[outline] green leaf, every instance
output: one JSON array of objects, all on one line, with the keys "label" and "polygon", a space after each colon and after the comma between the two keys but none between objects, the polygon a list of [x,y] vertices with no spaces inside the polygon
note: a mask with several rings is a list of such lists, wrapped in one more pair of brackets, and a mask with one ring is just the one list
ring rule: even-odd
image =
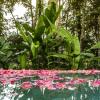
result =
[{"label": "green leaf", "polygon": [[89,49],[100,49],[100,42],[98,42]]},{"label": "green leaf", "polygon": [[[47,21],[49,24],[48,28],[51,29],[51,33],[57,32],[57,26],[56,28],[55,24],[52,23],[47,16],[44,15],[44,17]],[[45,27],[47,25],[45,22]],[[50,31],[49,30],[49,32],[50,32]],[[48,32],[48,34],[49,34],[49,33]]]},{"label": "green leaf", "polygon": [[31,49],[33,57],[36,57],[39,46],[39,42],[33,43],[32,41],[31,45]]},{"label": "green leaf", "polygon": [[48,54],[48,57],[52,57],[51,56],[53,57],[66,59],[68,55],[57,53],[51,53],[53,54]]},{"label": "green leaf", "polygon": [[5,53],[1,51],[0,50],[0,55],[5,55]]},{"label": "green leaf", "polygon": [[41,36],[44,32],[45,28],[45,25],[43,20],[43,16],[40,16],[37,22],[35,29],[35,35],[41,37]]},{"label": "green leaf", "polygon": [[[56,3],[55,2],[51,2],[51,4],[48,6],[48,8],[45,9],[45,13],[44,13],[44,16],[46,16],[46,17],[44,17],[44,23],[45,23],[46,28],[48,28],[51,25],[51,22],[52,24],[55,24],[56,21],[59,15],[59,16],[63,6],[61,6],[58,8],[58,12],[56,7]],[[47,17],[47,18],[46,18]]]},{"label": "green leaf", "polygon": [[22,68],[26,68],[26,63],[27,65],[26,61],[27,62],[26,58],[26,54],[22,54],[18,56],[18,60],[20,64],[20,65]]},{"label": "green leaf", "polygon": [[[54,17],[55,19],[56,9],[56,4],[54,2],[50,2],[52,3],[48,6],[49,7],[45,9],[45,14],[43,15],[47,16],[47,17],[51,22],[52,23],[54,24],[55,22]],[[45,19],[45,24],[46,22],[48,27],[49,26],[49,22],[48,24]]]},{"label": "green leaf", "polygon": [[29,42],[28,39],[27,34],[26,36],[26,32],[23,26],[19,24],[21,23],[17,22],[16,23],[16,27],[19,31],[20,36],[22,37],[25,42]]},{"label": "green leaf", "polygon": [[94,57],[94,54],[92,53],[81,53],[80,56],[90,57]]},{"label": "green leaf", "polygon": [[19,29],[20,33],[21,36],[25,42],[28,42],[28,36],[27,36],[23,27],[21,27],[20,31]]},{"label": "green leaf", "polygon": [[13,53],[12,51],[8,51],[7,56],[7,58],[11,56]]},{"label": "green leaf", "polygon": [[34,31],[33,27],[31,27],[28,23],[24,23],[22,24],[25,30],[30,32],[33,33]]},{"label": "green leaf", "polygon": [[56,20],[55,18],[54,20],[56,13],[56,4],[53,2],[51,2],[51,5],[49,15],[48,17],[50,21],[54,24]]},{"label": "green leaf", "polygon": [[9,43],[5,42],[2,47],[2,50],[6,50],[10,48],[9,45]]},{"label": "green leaf", "polygon": [[59,16],[61,11],[63,7],[63,5],[61,5],[55,15],[54,20],[55,22]]},{"label": "green leaf", "polygon": [[79,36],[73,36],[73,38],[72,42],[74,45],[73,44],[74,47],[73,54],[79,55],[80,53],[80,43],[78,37]]},{"label": "green leaf", "polygon": [[72,37],[71,33],[63,28],[59,28],[61,29],[58,29],[58,35],[59,35],[63,38],[68,42],[70,43],[72,41]]},{"label": "green leaf", "polygon": [[3,45],[5,42],[5,38],[2,36],[0,36],[0,45]]}]

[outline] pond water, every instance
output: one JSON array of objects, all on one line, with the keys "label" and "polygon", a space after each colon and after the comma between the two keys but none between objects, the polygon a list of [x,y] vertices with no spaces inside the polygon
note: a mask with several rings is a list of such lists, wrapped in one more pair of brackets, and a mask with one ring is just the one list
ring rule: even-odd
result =
[{"label": "pond water", "polygon": [[66,71],[50,70],[0,70],[0,100],[100,100],[100,71],[98,70],[70,70]]}]

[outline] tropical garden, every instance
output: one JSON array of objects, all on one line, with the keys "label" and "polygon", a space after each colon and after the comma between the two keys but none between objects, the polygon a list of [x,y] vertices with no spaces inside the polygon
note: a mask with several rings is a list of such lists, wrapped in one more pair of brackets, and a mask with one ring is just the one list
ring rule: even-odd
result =
[{"label": "tropical garden", "polygon": [[[100,0],[0,0],[0,100],[100,100],[100,40]],[[26,9],[24,15],[20,17],[15,15],[13,11],[18,10],[19,15],[25,11],[21,9],[15,8],[15,5],[22,6]]]}]

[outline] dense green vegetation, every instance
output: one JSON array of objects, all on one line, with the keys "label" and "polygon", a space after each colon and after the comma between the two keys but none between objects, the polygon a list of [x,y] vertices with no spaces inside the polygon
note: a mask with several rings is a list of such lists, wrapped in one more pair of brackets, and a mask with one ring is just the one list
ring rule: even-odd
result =
[{"label": "dense green vegetation", "polygon": [[[100,18],[100,1],[98,0],[92,0],[94,1],[88,0],[62,0],[62,2],[59,0],[49,0],[47,5],[45,4],[44,4],[43,0],[36,0],[36,6],[35,11],[32,5],[32,1],[30,0],[24,1],[26,0],[11,0],[7,1],[3,0],[0,0],[0,67],[8,69],[6,68],[23,69],[21,68],[30,69],[83,69],[87,69],[94,68],[98,69],[100,68],[99,63],[100,65],[100,41],[99,43],[100,35],[100,22],[99,24]],[[28,13],[26,15],[27,19],[31,18],[31,21],[26,20],[22,17],[23,21],[21,21],[14,16],[13,13],[13,9],[14,5],[19,2],[23,5],[28,9]],[[7,33],[6,27],[4,23],[5,19],[3,15],[5,11],[5,8],[12,15],[13,21],[13,26],[17,31],[14,32],[16,33]]]}]

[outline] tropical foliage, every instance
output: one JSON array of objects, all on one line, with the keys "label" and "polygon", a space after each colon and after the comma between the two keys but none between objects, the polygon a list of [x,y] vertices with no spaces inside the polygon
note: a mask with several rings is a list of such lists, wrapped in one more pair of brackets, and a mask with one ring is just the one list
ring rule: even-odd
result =
[{"label": "tropical foliage", "polygon": [[[64,69],[80,69],[87,68],[85,69],[92,68],[99,68],[100,59],[99,54],[100,50],[99,33],[99,24],[98,20],[99,16],[99,7],[97,4],[98,0],[94,0],[93,2],[83,0],[81,1],[76,0],[74,1],[68,0],[64,3],[56,0],[57,1],[48,1],[48,5],[44,6],[44,4],[43,0],[40,0],[40,2],[37,0],[36,5],[35,14],[33,13],[34,9],[32,6],[32,2],[31,0],[23,1],[25,0],[6,1],[2,0],[0,1],[2,8],[1,10],[0,8],[0,27],[2,27],[0,31],[1,36],[0,37],[0,59],[0,64],[2,68],[6,68],[27,69],[31,68],[34,69],[53,69],[51,68],[59,69],[57,68]],[[28,8],[28,15],[25,15],[29,18],[31,18],[31,21],[26,20],[26,21],[22,18],[24,21],[20,22],[20,20],[16,18],[13,14],[13,9],[14,5],[18,2],[22,4],[27,8]],[[12,35],[5,34],[6,32],[5,28],[6,29],[3,19],[4,19],[3,15],[3,11],[5,11],[4,7],[6,8],[8,12],[10,12],[13,18],[13,26],[14,26],[16,30],[15,34],[10,34]],[[95,11],[91,11],[95,6],[96,5],[97,5]],[[90,12],[87,14],[85,13]],[[94,17],[91,16],[93,15]]]}]

